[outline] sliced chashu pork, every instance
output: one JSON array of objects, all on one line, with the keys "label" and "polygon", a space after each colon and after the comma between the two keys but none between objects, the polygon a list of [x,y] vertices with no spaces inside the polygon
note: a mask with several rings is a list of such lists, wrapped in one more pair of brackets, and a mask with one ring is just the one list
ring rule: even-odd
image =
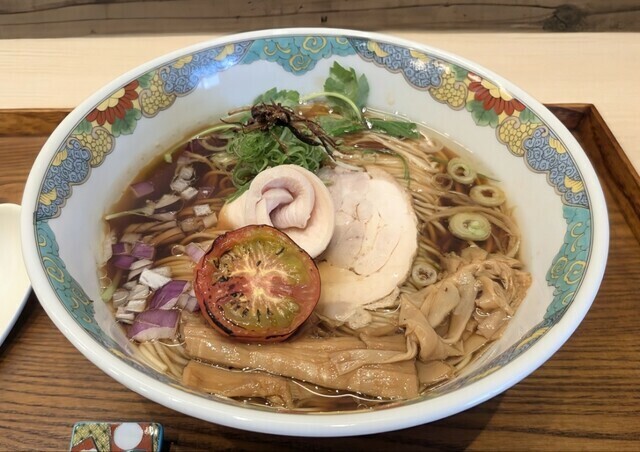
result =
[{"label": "sliced chashu pork", "polygon": [[298,165],[280,165],[263,171],[254,178],[248,190],[235,200],[224,205],[219,215],[219,227],[223,229],[234,229],[253,224],[266,224],[277,228],[285,233],[312,257],[316,257],[324,251],[332,236],[334,228],[334,208],[331,196],[327,188],[316,175]]},{"label": "sliced chashu pork", "polygon": [[408,277],[417,249],[417,221],[410,196],[402,186],[387,172],[375,167],[368,167],[361,173],[338,168],[321,170],[320,177],[327,182],[335,209],[335,229],[331,240],[318,265],[322,284],[321,297],[316,309],[322,315],[333,320],[350,323],[354,328],[368,323],[369,316],[363,309],[372,304],[393,303],[398,293],[397,288]]}]

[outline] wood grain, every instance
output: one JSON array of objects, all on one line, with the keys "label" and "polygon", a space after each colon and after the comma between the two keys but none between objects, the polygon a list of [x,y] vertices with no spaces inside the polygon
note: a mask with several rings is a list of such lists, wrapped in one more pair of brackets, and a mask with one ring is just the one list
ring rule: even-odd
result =
[{"label": "wood grain", "polygon": [[65,117],[69,112],[69,110],[63,109],[4,109],[0,111],[0,137],[7,136],[18,136],[22,137],[31,136],[36,136],[40,137],[50,134]]},{"label": "wood grain", "polygon": [[[610,183],[611,173],[604,171],[594,156],[596,143],[604,150],[614,149],[591,105],[554,106],[554,111],[567,123],[594,162],[604,186],[610,216],[611,234],[610,254],[603,282],[594,304],[581,325],[559,352],[532,375],[499,396],[460,414],[429,424],[391,433],[339,439],[309,439],[256,434],[211,424],[185,416],[147,400],[117,383],[84,358],[55,327],[32,295],[12,332],[0,349],[0,377],[3,383],[0,399],[0,450],[62,450],[67,447],[73,422],[90,419],[113,421],[140,420],[161,422],[165,428],[165,438],[171,451],[218,450],[407,450],[479,450],[508,451],[531,450],[596,451],[637,450],[640,439],[640,349],[638,342],[637,302],[640,291],[640,245],[629,224],[640,220],[626,216],[620,206],[620,182]],[[19,124],[13,136],[0,136],[0,160],[4,164],[0,175],[0,198],[18,201],[29,169],[47,135],[22,137]],[[26,131],[31,134],[33,128],[21,121]],[[615,152],[606,158],[615,160]]]},{"label": "wood grain", "polygon": [[605,1],[512,0],[508,2],[477,2],[469,0],[450,2],[439,0],[328,0],[247,0],[230,2],[226,0],[137,0],[35,0],[27,2],[12,0],[0,5],[0,38],[30,38],[80,36],[99,34],[111,34],[229,32],[281,27],[304,26],[349,28],[356,24],[367,30],[378,30],[386,28],[426,30],[597,31],[640,31],[640,5],[635,0]]}]

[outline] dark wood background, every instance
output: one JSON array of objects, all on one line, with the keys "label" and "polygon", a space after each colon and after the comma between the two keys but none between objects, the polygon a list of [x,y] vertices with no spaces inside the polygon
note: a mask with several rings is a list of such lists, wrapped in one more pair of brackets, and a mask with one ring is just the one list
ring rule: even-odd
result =
[{"label": "dark wood background", "polygon": [[303,26],[353,28],[368,30],[420,30],[547,31],[640,31],[640,2],[636,0],[595,0],[587,1],[565,0],[510,0],[499,2],[460,0],[454,2],[437,0],[180,0],[0,0],[0,38],[38,38],[81,36],[101,34],[182,33],[224,33],[269,28]]}]

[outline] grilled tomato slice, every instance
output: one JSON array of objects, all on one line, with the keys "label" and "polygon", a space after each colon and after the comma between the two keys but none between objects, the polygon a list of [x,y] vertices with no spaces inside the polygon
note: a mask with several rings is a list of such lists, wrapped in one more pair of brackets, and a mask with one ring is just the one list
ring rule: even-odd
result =
[{"label": "grilled tomato slice", "polygon": [[213,327],[221,333],[251,342],[280,341],[289,337],[311,314],[320,297],[320,279],[319,272],[312,258],[285,234],[272,227],[264,225],[251,225],[227,233],[217,238],[210,249],[201,260],[195,270],[195,292],[203,314]]}]

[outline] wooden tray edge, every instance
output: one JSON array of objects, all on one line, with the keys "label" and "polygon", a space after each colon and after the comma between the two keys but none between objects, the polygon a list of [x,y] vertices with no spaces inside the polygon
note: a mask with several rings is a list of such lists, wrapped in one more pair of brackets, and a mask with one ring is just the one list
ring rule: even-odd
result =
[{"label": "wooden tray edge", "polygon": [[602,184],[606,186],[617,204],[636,239],[640,242],[640,177],[598,110],[593,104],[550,104],[546,107],[555,114],[575,136],[589,158]]}]

